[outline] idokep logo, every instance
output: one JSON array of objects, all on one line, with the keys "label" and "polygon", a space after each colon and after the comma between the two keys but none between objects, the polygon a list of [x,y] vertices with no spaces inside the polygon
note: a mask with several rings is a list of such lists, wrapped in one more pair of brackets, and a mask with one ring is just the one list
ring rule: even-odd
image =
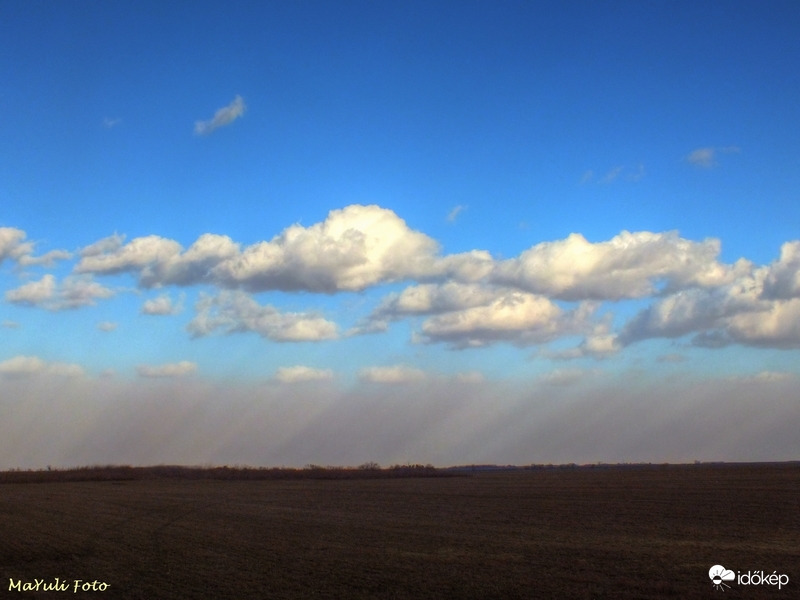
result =
[{"label": "idokep logo", "polygon": [[725,569],[722,565],[713,565],[709,571],[709,576],[715,589],[725,591],[725,588],[731,588],[725,581],[731,581],[735,579],[734,571]]},{"label": "idokep logo", "polygon": [[748,571],[745,573],[740,572],[734,573],[734,571],[726,568],[721,565],[714,565],[709,570],[709,576],[715,589],[719,590],[724,592],[726,588],[730,589],[732,586],[725,582],[735,582],[739,585],[747,586],[752,585],[775,585],[779,590],[784,586],[789,583],[789,577],[785,574],[778,574],[775,570],[771,573],[760,571]]}]

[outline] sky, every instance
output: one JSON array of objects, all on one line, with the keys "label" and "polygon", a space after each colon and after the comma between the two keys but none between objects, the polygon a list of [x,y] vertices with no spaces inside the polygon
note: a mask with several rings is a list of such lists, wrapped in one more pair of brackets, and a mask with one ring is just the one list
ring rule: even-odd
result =
[{"label": "sky", "polygon": [[0,0],[0,338],[0,469],[115,464],[347,465],[612,462],[768,461],[800,459],[800,204],[800,6],[796,2],[572,1],[133,2]]}]

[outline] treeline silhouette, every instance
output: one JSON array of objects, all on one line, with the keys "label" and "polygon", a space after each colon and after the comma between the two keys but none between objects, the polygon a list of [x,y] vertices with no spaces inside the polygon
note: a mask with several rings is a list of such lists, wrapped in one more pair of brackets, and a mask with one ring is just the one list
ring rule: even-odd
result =
[{"label": "treeline silhouette", "polygon": [[232,466],[183,466],[177,465],[131,466],[126,465],[84,466],[75,468],[27,470],[15,469],[0,471],[0,483],[35,483],[58,482],[155,480],[160,479],[195,480],[242,480],[365,479],[456,476],[464,474],[446,470],[438,469],[431,465],[412,464],[383,467],[371,462],[355,467],[325,466],[310,464],[302,468]]}]

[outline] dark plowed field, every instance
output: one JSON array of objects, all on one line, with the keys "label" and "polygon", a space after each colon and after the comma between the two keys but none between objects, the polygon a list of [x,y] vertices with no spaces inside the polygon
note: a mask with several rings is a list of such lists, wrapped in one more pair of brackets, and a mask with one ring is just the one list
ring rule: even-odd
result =
[{"label": "dark plowed field", "polygon": [[[0,484],[0,596],[23,598],[80,597],[138,599],[408,598],[500,599],[523,598],[800,598],[800,469],[797,465],[725,466],[694,465],[536,470],[477,474],[465,477],[351,480],[244,481],[166,480],[30,483]],[[779,591],[774,585],[746,586],[733,581],[724,595],[713,588],[707,570],[716,563],[738,572],[754,570],[788,575],[790,582]],[[70,592],[8,590],[14,582],[56,581],[68,583]],[[107,590],[72,594],[75,580],[108,583]]]}]

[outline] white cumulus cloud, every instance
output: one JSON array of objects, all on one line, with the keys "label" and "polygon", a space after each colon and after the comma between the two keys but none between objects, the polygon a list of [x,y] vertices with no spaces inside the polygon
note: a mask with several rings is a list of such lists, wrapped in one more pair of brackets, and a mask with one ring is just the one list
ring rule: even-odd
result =
[{"label": "white cumulus cloud", "polygon": [[[417,315],[431,315],[423,322],[421,333],[414,334],[414,341],[427,343],[444,342],[455,348],[481,347],[497,342],[509,342],[520,346],[546,342],[563,335],[592,331],[589,319],[599,304],[592,302],[581,302],[574,309],[564,310],[545,296],[485,283],[459,283],[450,281],[442,284],[424,284],[412,286],[386,297],[356,333],[366,333],[385,329],[390,321]],[[600,335],[595,335],[593,353],[611,353],[613,342],[600,339]]]},{"label": "white cumulus cloud", "polygon": [[663,280],[667,288],[677,288],[696,285],[711,286],[723,284],[733,279],[736,273],[746,268],[745,264],[730,266],[716,261],[720,251],[720,240],[712,239],[696,242],[679,237],[675,232],[661,233],[624,231],[606,242],[592,243],[579,234],[572,234],[563,240],[540,243],[521,253],[519,257],[500,262],[491,278],[498,283],[565,300],[593,299],[598,300],[616,300],[645,297],[657,292],[656,283]]},{"label": "white cumulus cloud", "polygon": [[114,291],[87,277],[68,277],[62,283],[59,293],[59,297],[57,301],[54,305],[57,309],[71,309],[86,306],[93,306],[96,299],[106,299],[114,296]]},{"label": "white cumulus cloud", "polygon": [[40,280],[27,283],[17,288],[6,292],[5,299],[11,303],[27,306],[44,308],[53,311],[78,308],[95,305],[97,299],[108,299],[114,295],[114,291],[86,277],[67,277],[59,286],[54,276],[46,273]]},{"label": "white cumulus cloud", "polygon": [[423,284],[410,286],[398,293],[391,294],[384,299],[374,313],[374,318],[396,318],[409,315],[417,315],[449,312],[473,307],[489,305],[497,298],[511,290],[493,288],[484,284],[466,283],[460,283],[452,281],[440,284]]},{"label": "white cumulus cloud", "polygon": [[287,291],[304,290],[331,293],[342,290],[358,291],[379,283],[426,275],[431,270],[438,245],[434,240],[421,233],[410,229],[405,222],[392,211],[378,206],[351,205],[343,209],[331,211],[325,221],[306,227],[293,225],[268,242],[261,242],[245,248],[240,254],[224,261],[211,270],[213,279],[226,287],[240,287],[252,291],[275,289]]},{"label": "white cumulus cloud", "polygon": [[[253,332],[272,341],[313,341],[339,338],[337,325],[314,311],[290,312],[257,302],[249,293],[276,291],[322,293],[359,292],[388,283],[409,282],[406,288],[388,295],[344,335],[385,332],[393,321],[411,319],[418,324],[411,340],[429,343],[444,343],[453,348],[479,347],[501,342],[523,346],[546,343],[571,334],[584,339],[577,347],[548,354],[554,358],[609,357],[642,338],[694,336],[692,344],[712,348],[734,343],[756,346],[790,348],[800,345],[797,302],[800,298],[800,240],[787,241],[772,264],[757,267],[744,258],[732,263],[720,262],[721,242],[713,237],[697,241],[681,237],[677,232],[623,231],[607,240],[591,242],[578,232],[557,240],[539,242],[510,258],[500,259],[481,249],[443,256],[436,240],[412,228],[393,211],[376,205],[353,205],[330,211],[323,220],[307,226],[295,224],[262,241],[245,246],[225,235],[204,232],[186,249],[178,241],[152,234],[127,241],[118,233],[81,248],[72,275],[59,281],[50,273],[3,292],[8,303],[57,310],[90,306],[121,291],[102,286],[92,277],[129,273],[142,289],[162,289],[167,286],[210,286],[213,292],[201,294],[188,329],[195,337],[217,333]],[[0,227],[0,257],[24,266],[48,266],[71,255],[58,249],[34,258],[24,230]],[[651,304],[621,326],[594,322],[592,314],[601,303],[652,298]],[[181,306],[166,292],[143,302],[140,313],[150,315],[175,314]],[[715,152],[735,152],[735,147],[715,148]]]},{"label": "white cumulus cloud", "polygon": [[769,266],[765,279],[763,292],[765,297],[787,299],[800,297],[800,241],[792,241],[782,244],[779,259]]},{"label": "white cumulus cloud", "polygon": [[726,322],[727,332],[734,341],[748,345],[783,348],[800,348],[800,298],[790,300],[770,302],[768,308],[761,310],[756,309],[732,315]]},{"label": "white cumulus cloud", "polygon": [[152,299],[146,300],[141,307],[141,314],[156,316],[170,315],[179,313],[182,308],[180,303],[176,305],[172,300],[170,296],[166,294],[162,294],[157,297]]},{"label": "white cumulus cloud", "polygon": [[33,256],[35,244],[29,241],[25,241],[27,236],[26,232],[20,229],[9,227],[0,227],[0,263],[7,259],[16,261],[21,267],[36,266],[52,267],[56,261],[66,260],[72,257],[72,253],[64,250],[52,250],[40,256]]},{"label": "white cumulus cloud", "polygon": [[32,306],[36,306],[54,298],[56,287],[56,281],[54,276],[50,274],[46,274],[39,281],[32,281],[5,293],[5,299],[11,303]]},{"label": "white cumulus cloud", "polygon": [[104,239],[85,248],[81,252],[82,257],[75,269],[79,273],[89,273],[109,275],[127,272],[140,272],[143,279],[152,273],[152,271],[172,257],[178,255],[182,249],[178,242],[155,235],[151,235],[134,239],[130,242],[122,246],[119,235]]},{"label": "white cumulus cloud", "polygon": [[80,377],[85,374],[82,367],[76,364],[56,362],[47,362],[36,356],[31,356],[19,355],[0,363],[0,375],[16,378],[29,377],[39,375],[66,377]]},{"label": "white cumulus cloud", "polygon": [[186,286],[203,283],[214,283],[209,276],[210,269],[226,259],[230,259],[238,254],[239,246],[226,236],[214,234],[202,234],[185,252],[179,242],[154,235],[136,238],[124,245],[119,235],[102,240],[80,251],[82,257],[76,268],[76,272],[109,275],[128,272],[138,275],[140,286],[148,288],[170,285]]},{"label": "white cumulus cloud", "polygon": [[800,298],[776,299],[765,293],[765,287],[771,275],[777,272],[783,274],[774,262],[771,267],[761,267],[739,276],[730,283],[713,288],[695,288],[679,291],[657,300],[626,323],[619,335],[622,344],[626,345],[639,340],[654,337],[676,338],[691,333],[695,334],[693,344],[709,348],[721,347],[733,343],[762,347],[785,348],[800,347]]},{"label": "white cumulus cloud", "polygon": [[23,256],[31,254],[33,250],[33,243],[24,241],[26,237],[26,233],[22,230],[16,228],[6,227],[0,227],[0,263],[7,259],[18,260]]},{"label": "white cumulus cloud", "polygon": [[377,284],[407,279],[439,278],[449,276],[462,280],[475,280],[488,275],[494,263],[486,251],[476,251],[439,257],[437,242],[423,233],[413,230],[392,211],[375,205],[351,205],[330,212],[325,220],[310,226],[292,225],[270,240],[256,243],[243,249],[229,237],[215,234],[203,234],[186,252],[177,241],[154,235],[136,238],[124,245],[118,235],[95,243],[82,250],[75,272],[109,275],[128,272],[137,276],[142,287],[150,288],[165,285],[182,285],[209,284],[228,289],[242,289],[253,292],[274,290],[331,293],[342,291],[360,291]]},{"label": "white cumulus cloud", "polygon": [[226,333],[254,332],[267,339],[283,342],[318,341],[337,338],[337,325],[314,313],[301,313],[281,312],[271,305],[261,305],[246,293],[239,291],[224,291],[216,296],[202,295],[196,306],[196,315],[187,328],[194,337],[209,335],[219,329]]},{"label": "white cumulus cloud", "polygon": [[204,282],[213,283],[213,278],[209,277],[210,270],[223,261],[231,259],[239,254],[239,245],[234,242],[227,236],[207,233],[202,235],[184,252],[165,253],[159,260],[155,261],[142,273],[141,282],[145,287],[154,287],[162,285],[177,285],[186,286]]},{"label": "white cumulus cloud", "polygon": [[450,311],[430,318],[423,323],[421,340],[428,343],[437,342],[445,342],[456,348],[464,348],[485,346],[498,341],[505,341],[521,345],[546,342],[574,328],[572,318],[575,313],[566,313],[546,297],[522,292],[509,292],[492,300],[489,304]]}]

